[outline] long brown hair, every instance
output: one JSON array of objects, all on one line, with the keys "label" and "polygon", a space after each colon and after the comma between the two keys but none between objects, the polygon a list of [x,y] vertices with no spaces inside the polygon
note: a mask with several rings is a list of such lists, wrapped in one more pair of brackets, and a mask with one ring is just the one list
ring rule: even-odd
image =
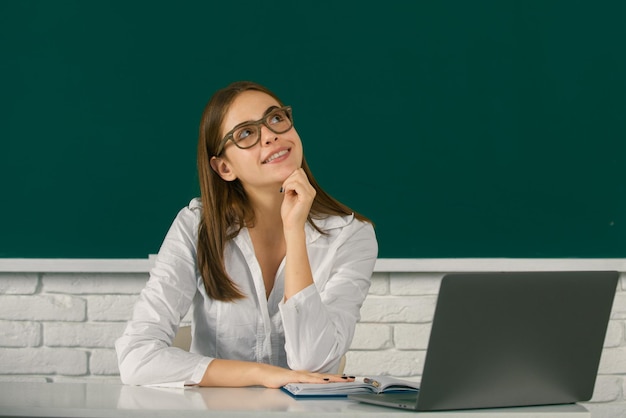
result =
[{"label": "long brown hair", "polygon": [[[237,96],[245,91],[254,90],[265,93],[272,97],[283,107],[282,101],[272,92],[259,84],[247,81],[238,81],[216,92],[205,107],[200,124],[197,159],[201,197],[203,208],[201,220],[199,224],[197,254],[199,270],[202,276],[207,294],[213,299],[223,301],[232,301],[245,297],[226,273],[224,261],[224,251],[227,241],[235,237],[245,225],[254,225],[254,212],[242,185],[238,179],[229,182],[222,179],[210,166],[210,160],[215,155],[221,139],[221,126],[228,109]],[[349,215],[353,213],[357,219],[367,222],[371,222],[334,199],[322,189],[316,182],[303,156],[302,167],[316,193],[307,222],[323,234],[313,221],[332,215]]]}]

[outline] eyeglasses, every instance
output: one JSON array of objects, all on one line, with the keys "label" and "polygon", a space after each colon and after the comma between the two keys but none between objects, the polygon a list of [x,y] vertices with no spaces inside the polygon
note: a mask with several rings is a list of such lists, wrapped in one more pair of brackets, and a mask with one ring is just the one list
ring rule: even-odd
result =
[{"label": "eyeglasses", "polygon": [[253,122],[246,122],[236,127],[228,133],[222,140],[218,148],[217,157],[222,153],[227,142],[230,140],[240,149],[247,149],[256,145],[261,140],[261,125],[265,126],[271,131],[277,134],[285,133],[293,127],[292,112],[291,105],[279,108],[275,108],[261,119]]}]

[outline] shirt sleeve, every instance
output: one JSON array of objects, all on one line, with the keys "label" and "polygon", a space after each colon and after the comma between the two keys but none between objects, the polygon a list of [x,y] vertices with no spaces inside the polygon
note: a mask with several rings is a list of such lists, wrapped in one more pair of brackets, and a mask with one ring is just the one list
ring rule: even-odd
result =
[{"label": "shirt sleeve", "polygon": [[371,277],[378,253],[378,246],[373,228],[371,224],[354,220],[343,232],[348,236],[341,237],[329,247],[328,254],[332,254],[328,269],[328,278],[314,277],[315,284],[306,288],[286,301],[279,304],[285,333],[285,347],[289,368],[296,370],[307,370],[321,372],[336,372],[339,362],[351,344],[357,322],[360,318],[360,309],[370,287]]},{"label": "shirt sleeve", "polygon": [[181,210],[171,226],[158,254],[147,284],[140,294],[124,333],[115,343],[121,380],[126,384],[144,385],[174,382],[186,384],[198,384],[212,359],[198,354],[193,354],[170,345],[182,319],[190,308],[197,287],[196,280],[195,245],[199,215],[189,207]]}]

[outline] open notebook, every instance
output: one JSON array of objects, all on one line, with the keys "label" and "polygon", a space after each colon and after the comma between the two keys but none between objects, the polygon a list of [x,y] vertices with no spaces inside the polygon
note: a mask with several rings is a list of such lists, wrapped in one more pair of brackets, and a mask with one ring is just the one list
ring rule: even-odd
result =
[{"label": "open notebook", "polygon": [[321,397],[346,396],[350,394],[372,393],[409,392],[417,393],[418,385],[416,382],[394,378],[387,376],[371,376],[369,377],[356,377],[353,382],[346,382],[319,384],[293,383],[288,384],[282,387],[283,391],[296,398],[311,397]]},{"label": "open notebook", "polygon": [[349,395],[350,399],[386,406],[425,411],[573,403],[589,400],[592,396],[604,340],[618,280],[618,272],[579,271],[575,272],[532,272],[448,274],[442,280],[434,316],[419,392],[404,394],[373,394]]}]

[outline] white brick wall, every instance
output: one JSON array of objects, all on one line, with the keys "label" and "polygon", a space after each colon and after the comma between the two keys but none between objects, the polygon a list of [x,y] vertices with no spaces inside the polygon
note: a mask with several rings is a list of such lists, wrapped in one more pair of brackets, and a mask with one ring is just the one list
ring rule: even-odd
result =
[{"label": "white brick wall", "polygon": [[122,332],[137,295],[144,285],[148,277],[147,273],[0,273],[0,380],[13,380],[77,381],[98,380],[119,382],[117,365],[113,342]]},{"label": "white brick wall", "polygon": [[[119,382],[114,342],[121,333],[130,314],[136,297],[148,278],[147,263],[132,268],[101,266],[99,262],[85,269],[85,261],[78,262],[79,268],[70,262],[16,263],[0,259],[0,380],[21,381],[82,382],[86,381]],[[450,271],[501,270],[528,270],[530,265],[539,270],[567,269],[560,261],[542,261],[541,265],[511,262],[508,269],[502,266],[503,260],[467,262],[441,260],[435,269],[428,261],[394,271],[396,264],[377,263],[369,295],[364,304],[351,348],[347,355],[346,372],[350,374],[389,374],[417,380],[421,374],[440,280],[447,266]],[[592,401],[586,405],[596,418],[626,417],[626,274],[622,274],[607,333],[595,391]],[[583,261],[568,264],[569,269],[618,269],[626,272],[624,260],[606,263],[597,260]],[[30,273],[29,268],[42,271]]]}]

